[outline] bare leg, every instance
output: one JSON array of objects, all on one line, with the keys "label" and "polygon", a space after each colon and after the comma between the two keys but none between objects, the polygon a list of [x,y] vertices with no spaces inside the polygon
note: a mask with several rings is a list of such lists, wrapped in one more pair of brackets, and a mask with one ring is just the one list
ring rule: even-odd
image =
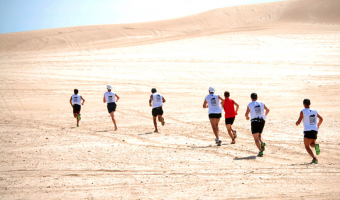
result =
[{"label": "bare leg", "polygon": [[261,147],[261,143],[259,137],[260,139],[260,134],[258,133],[254,133],[256,134],[252,134],[254,138],[255,143],[257,147],[259,150],[260,151],[262,151]]},{"label": "bare leg", "polygon": [[157,123],[156,118],[157,117],[153,116],[153,121],[155,129],[155,131],[158,130],[157,127]]},{"label": "bare leg", "polygon": [[[312,158],[316,158],[314,154],[310,148],[310,146],[313,144],[311,144],[313,141],[313,139],[305,138],[304,139],[304,144],[306,149],[308,153]],[[315,146],[315,139],[314,141],[314,146]]]},{"label": "bare leg", "polygon": [[209,118],[210,120],[211,125],[215,136],[217,140],[218,138],[219,140],[219,131],[218,124],[220,120],[220,119],[213,118]]},{"label": "bare leg", "polygon": [[226,126],[228,131],[228,133],[232,140],[234,140],[234,135],[233,131],[231,127],[231,124],[227,124]]},{"label": "bare leg", "polygon": [[118,129],[116,123],[114,116],[114,112],[113,110],[110,114],[111,117],[115,127],[115,131]]},{"label": "bare leg", "polygon": [[78,113],[74,113],[74,119],[75,117],[77,121],[77,125],[79,125]]},{"label": "bare leg", "polygon": [[260,143],[261,145],[262,141],[261,133],[259,133],[259,138]]}]

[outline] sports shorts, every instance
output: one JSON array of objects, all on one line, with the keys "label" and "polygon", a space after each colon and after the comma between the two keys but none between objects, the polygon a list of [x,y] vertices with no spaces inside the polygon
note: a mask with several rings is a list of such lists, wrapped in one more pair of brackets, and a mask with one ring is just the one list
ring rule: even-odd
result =
[{"label": "sports shorts", "polygon": [[75,104],[73,106],[73,113],[78,113],[79,114],[81,109],[81,105]]},{"label": "sports shorts", "polygon": [[225,122],[226,126],[227,124],[231,124],[232,125],[235,119],[235,117],[231,118],[225,118]]},{"label": "sports shorts", "polygon": [[260,135],[263,131],[265,125],[265,121],[264,120],[261,122],[257,122],[255,121],[251,122],[251,128],[252,134],[260,133]]},{"label": "sports shorts", "polygon": [[310,131],[304,131],[304,138],[313,139],[317,139],[317,137],[318,131],[312,130]]},{"label": "sports shorts", "polygon": [[155,107],[157,108],[153,108],[152,110],[152,114],[155,118],[157,115],[163,115],[163,111],[162,107]]},{"label": "sports shorts", "polygon": [[110,113],[116,111],[116,108],[117,106],[115,102],[111,102],[113,103],[108,103],[107,105],[108,113]]},{"label": "sports shorts", "polygon": [[211,113],[213,114],[209,114],[209,118],[221,118],[222,117],[221,113]]}]

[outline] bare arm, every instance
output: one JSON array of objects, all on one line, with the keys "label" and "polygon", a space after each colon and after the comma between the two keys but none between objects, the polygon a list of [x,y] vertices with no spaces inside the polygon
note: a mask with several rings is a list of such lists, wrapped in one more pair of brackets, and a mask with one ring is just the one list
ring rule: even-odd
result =
[{"label": "bare arm", "polygon": [[237,115],[238,114],[239,104],[237,104],[234,100],[234,105],[236,106],[235,115]]},{"label": "bare arm", "polygon": [[205,101],[204,99],[203,108],[208,108],[207,103],[206,99]]},{"label": "bare arm", "polygon": [[303,118],[303,113],[301,110],[299,118],[296,123],[296,126],[298,126],[301,122]]},{"label": "bare arm", "polygon": [[150,107],[152,107],[152,103],[151,103],[153,99],[153,97],[154,96],[150,95],[149,104]]},{"label": "bare arm", "polygon": [[81,95],[82,102],[83,100],[82,105],[84,105],[85,100],[84,97],[83,99]]},{"label": "bare arm", "polygon": [[166,101],[164,97],[162,95],[162,100],[164,104]]},{"label": "bare arm", "polygon": [[246,119],[249,120],[250,119],[249,116],[250,110],[248,106],[247,105],[247,110],[245,114]]},{"label": "bare arm", "polygon": [[266,110],[265,116],[267,116],[270,110],[270,109],[265,106],[267,105],[264,105],[264,109]]},{"label": "bare arm", "polygon": [[106,103],[105,95],[104,93],[103,102],[104,103]]},{"label": "bare arm", "polygon": [[318,130],[323,121],[323,119],[318,113],[317,116],[319,119],[318,126]]},{"label": "bare arm", "polygon": [[221,101],[221,107],[224,108],[224,99],[219,96],[219,98]]},{"label": "bare arm", "polygon": [[72,96],[70,99],[70,103],[73,108],[72,101]]},{"label": "bare arm", "polygon": [[121,98],[116,94],[115,93],[116,98],[116,102],[119,102],[117,101]]}]

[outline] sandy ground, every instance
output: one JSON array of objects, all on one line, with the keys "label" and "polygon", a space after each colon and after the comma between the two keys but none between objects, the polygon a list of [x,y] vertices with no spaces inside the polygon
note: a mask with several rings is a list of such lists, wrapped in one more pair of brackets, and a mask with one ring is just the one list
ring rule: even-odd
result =
[{"label": "sandy ground", "polygon": [[[266,4],[269,8],[278,7],[282,11],[272,20],[255,24],[196,34],[182,34],[172,37],[149,35],[155,40],[144,40],[142,36],[122,45],[121,41],[115,45],[111,37],[112,46],[87,46],[68,44],[72,47],[64,47],[64,41],[55,49],[38,39],[18,41],[17,35],[35,35],[44,31],[0,35],[1,52],[0,57],[0,124],[0,199],[339,199],[340,193],[340,122],[340,23],[331,23],[327,17],[322,18],[325,24],[314,19],[314,23],[286,20],[283,10],[295,10],[298,4],[305,5],[306,1],[302,0],[288,4],[284,3]],[[209,123],[207,109],[202,108],[204,98],[208,93],[209,86],[215,86],[217,94],[223,95],[225,90],[231,91],[231,98],[240,104],[240,110],[233,127],[239,132],[236,144],[232,146],[222,118],[220,125],[220,133],[223,144],[219,147],[215,144],[212,130]],[[313,106],[324,119],[318,135],[321,151],[318,165],[309,164],[312,160],[303,147],[303,126],[295,127],[304,98],[310,98]],[[245,119],[244,114],[252,92],[257,92],[260,98],[271,110],[268,116],[263,136],[267,146],[264,157],[256,157],[257,151],[250,130],[250,122]],[[167,101],[164,106],[165,127],[159,126],[160,133],[154,133],[151,112],[148,102],[151,87],[156,87],[164,96]],[[121,98],[115,113],[119,130],[115,131],[102,99],[107,84],[111,84],[114,90]],[[82,119],[78,129],[69,102],[75,87],[86,101],[82,109]],[[311,1],[328,5],[334,1]],[[16,38],[14,44],[9,44],[8,37]],[[238,8],[252,9],[252,5]],[[325,12],[323,16],[335,14]],[[261,9],[257,15],[265,12]],[[332,6],[338,8],[338,3]]]}]

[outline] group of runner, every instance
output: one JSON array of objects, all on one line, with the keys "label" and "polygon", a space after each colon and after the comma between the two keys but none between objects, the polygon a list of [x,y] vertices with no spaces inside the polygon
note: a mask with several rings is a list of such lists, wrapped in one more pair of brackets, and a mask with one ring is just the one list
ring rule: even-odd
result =
[{"label": "group of runner", "polygon": [[[209,88],[209,94],[206,96],[203,104],[203,108],[208,108],[209,118],[215,137],[215,142],[219,147],[222,143],[219,137],[219,129],[218,125],[221,117],[223,108],[225,112],[225,123],[231,140],[231,144],[236,144],[237,131],[232,128],[235,118],[238,113],[239,105],[234,100],[230,98],[230,93],[227,91],[224,92],[225,99],[221,98],[219,95],[215,94],[215,89],[212,87]],[[302,121],[304,125],[304,145],[309,155],[313,158],[312,163],[317,164],[318,160],[310,147],[315,148],[316,155],[320,154],[319,144],[316,144],[318,130],[323,120],[316,110],[310,108],[311,103],[309,99],[304,99],[303,102],[304,109],[300,113],[299,119],[296,123],[297,127]],[[251,121],[251,130],[255,144],[259,150],[259,152],[257,156],[262,157],[266,144],[262,140],[261,134],[262,134],[265,124],[266,117],[270,110],[263,102],[259,101],[256,93],[252,93],[250,96],[251,100],[247,107],[245,115],[246,119]],[[158,132],[157,119],[164,127],[165,121],[163,115],[163,103],[166,102],[165,98],[158,92],[156,88],[152,88],[148,106],[152,107],[152,113],[155,130],[154,132]],[[103,103],[107,103],[107,108],[110,115],[116,131],[118,129],[115,120],[114,115],[119,97],[116,93],[111,91],[112,87],[107,84],[107,92],[104,92]],[[78,91],[76,88],[70,99],[70,103],[73,108],[74,117],[77,121],[77,127],[79,127],[79,122],[81,119],[80,109],[81,111],[81,105],[84,105],[85,100],[82,96],[78,95]]]}]

